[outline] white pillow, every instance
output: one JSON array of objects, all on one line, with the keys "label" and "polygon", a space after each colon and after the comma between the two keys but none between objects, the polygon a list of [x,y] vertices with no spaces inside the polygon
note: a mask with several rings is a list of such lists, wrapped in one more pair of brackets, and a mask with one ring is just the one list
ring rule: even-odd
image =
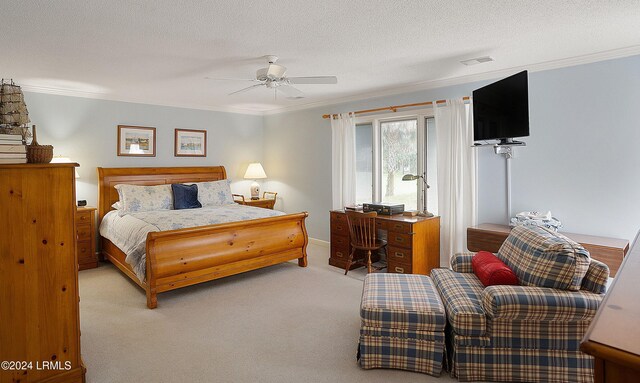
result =
[{"label": "white pillow", "polygon": [[230,187],[231,180],[226,179],[217,181],[201,182],[195,183],[198,187],[198,199],[204,208],[205,207],[218,206],[230,204],[234,204],[233,198]]},{"label": "white pillow", "polygon": [[119,184],[114,186],[119,194],[119,200],[121,207],[118,211],[119,216],[123,216],[129,213],[146,211],[171,210],[173,206],[173,198],[171,185],[165,185],[147,186],[137,185]]},{"label": "white pillow", "polygon": [[116,202],[111,205],[111,206],[113,209],[118,210],[122,209],[122,203],[119,201]]}]

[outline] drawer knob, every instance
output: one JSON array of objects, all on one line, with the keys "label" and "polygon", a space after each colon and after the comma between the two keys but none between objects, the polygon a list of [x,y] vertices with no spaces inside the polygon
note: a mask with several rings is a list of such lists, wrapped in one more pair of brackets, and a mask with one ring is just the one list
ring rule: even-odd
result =
[{"label": "drawer knob", "polygon": [[404,253],[400,252],[395,252],[395,256],[398,258],[404,258]]},{"label": "drawer knob", "polygon": [[404,273],[404,268],[400,267],[395,267],[395,271],[398,273]]},{"label": "drawer knob", "polygon": [[336,256],[339,257],[343,257],[343,253],[341,252],[336,252]]},{"label": "drawer knob", "polygon": [[403,242],[403,238],[401,237],[396,237],[396,242]]}]

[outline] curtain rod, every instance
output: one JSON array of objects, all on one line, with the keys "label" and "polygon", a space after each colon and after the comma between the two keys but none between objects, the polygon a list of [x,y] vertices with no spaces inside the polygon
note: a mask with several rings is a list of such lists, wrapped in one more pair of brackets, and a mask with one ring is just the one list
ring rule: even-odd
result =
[{"label": "curtain rod", "polygon": [[[361,110],[353,112],[355,114],[363,114],[381,111],[390,110],[393,112],[397,112],[397,109],[421,106],[433,105],[434,101],[429,101],[427,102],[399,105],[377,108],[373,109]],[[339,114],[324,114],[322,119],[327,119],[332,117],[336,118]],[[439,104],[447,103],[446,100],[438,100],[434,103]],[[471,97],[466,96],[462,99],[467,102]]]}]

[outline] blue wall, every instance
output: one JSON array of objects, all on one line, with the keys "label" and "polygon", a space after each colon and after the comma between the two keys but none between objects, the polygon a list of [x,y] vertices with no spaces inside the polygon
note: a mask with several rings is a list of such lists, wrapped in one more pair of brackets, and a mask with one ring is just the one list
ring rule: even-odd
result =
[{"label": "blue wall", "polygon": [[[640,201],[633,192],[640,189],[640,151],[635,147],[640,140],[640,124],[636,113],[640,98],[640,55],[626,58],[532,73],[529,78],[531,136],[525,139],[527,147],[517,148],[512,163],[512,214],[525,210],[550,211],[564,223],[564,231],[632,239],[640,226]],[[321,118],[322,114],[457,97],[470,95],[473,89],[494,81],[490,80],[379,98],[370,99],[266,116],[264,120],[265,165],[273,174],[268,183],[270,188],[280,191],[287,211],[309,210],[308,226],[311,237],[329,241],[329,211],[331,207],[331,134],[329,121]],[[480,222],[507,223],[505,159],[494,154],[492,148],[480,148],[479,153],[479,182],[478,201]]]}]

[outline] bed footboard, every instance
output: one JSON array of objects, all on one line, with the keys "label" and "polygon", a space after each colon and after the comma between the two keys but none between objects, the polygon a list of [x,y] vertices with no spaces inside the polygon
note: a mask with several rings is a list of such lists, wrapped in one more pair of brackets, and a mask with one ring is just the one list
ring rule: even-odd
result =
[{"label": "bed footboard", "polygon": [[306,212],[275,217],[170,231],[148,233],[146,245],[146,282],[147,306],[154,309],[157,305],[157,294],[163,292],[296,259],[301,267],[307,267],[307,258],[306,249],[308,242],[305,219],[309,215]]}]

